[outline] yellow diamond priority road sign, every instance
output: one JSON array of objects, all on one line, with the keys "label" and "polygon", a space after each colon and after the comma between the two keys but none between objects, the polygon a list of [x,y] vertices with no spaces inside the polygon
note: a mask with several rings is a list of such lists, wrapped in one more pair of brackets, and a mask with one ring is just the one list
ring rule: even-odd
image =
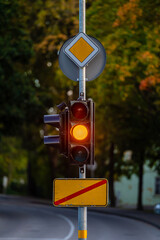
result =
[{"label": "yellow diamond priority road sign", "polygon": [[92,60],[97,54],[99,52],[99,48],[87,35],[83,33],[79,33],[69,44],[64,50],[65,54],[79,67],[81,68],[88,64],[88,62]]},{"label": "yellow diamond priority road sign", "polygon": [[69,50],[81,63],[94,51],[94,48],[89,45],[87,41],[83,40],[85,39],[81,37]]},{"label": "yellow diamond priority road sign", "polygon": [[107,179],[56,179],[54,180],[53,191],[53,202],[54,206],[73,207],[77,207],[82,206],[80,207],[88,206],[86,207],[92,206],[96,206],[103,207],[107,206],[108,202],[108,183]]}]

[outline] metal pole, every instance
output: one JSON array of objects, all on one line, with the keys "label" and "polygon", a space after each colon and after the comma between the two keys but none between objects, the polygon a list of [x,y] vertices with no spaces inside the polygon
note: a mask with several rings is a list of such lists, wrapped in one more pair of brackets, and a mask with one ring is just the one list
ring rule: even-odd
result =
[{"label": "metal pole", "polygon": [[[78,240],[86,240],[87,238],[87,207],[78,207]],[[83,165],[85,166],[81,168],[80,166],[79,171],[79,178],[81,178],[81,179],[86,177],[86,165]]]},{"label": "metal pole", "polygon": [[[80,97],[84,100],[86,100],[86,69],[84,66],[83,68],[79,68],[79,97]],[[85,33],[86,31],[86,23],[85,19],[86,7],[85,0],[79,0],[79,32],[81,32]]]},{"label": "metal pole", "polygon": [[[78,240],[86,240],[87,238],[87,207],[78,207]],[[79,68],[79,98],[80,96],[82,100],[86,100],[86,69],[84,66],[83,68]],[[79,0],[79,32],[81,32],[85,33],[86,31],[86,24],[85,19],[86,7],[85,0]],[[85,166],[79,168],[79,178],[86,178],[86,165],[83,165]]]},{"label": "metal pole", "polygon": [[79,0],[79,32],[81,32],[85,33],[86,31],[86,19],[85,21],[86,15],[86,7],[85,0]]}]

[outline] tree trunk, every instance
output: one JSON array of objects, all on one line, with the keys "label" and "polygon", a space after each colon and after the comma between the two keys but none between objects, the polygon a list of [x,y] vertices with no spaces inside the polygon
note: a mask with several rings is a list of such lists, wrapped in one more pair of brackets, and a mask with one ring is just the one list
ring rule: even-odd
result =
[{"label": "tree trunk", "polygon": [[48,151],[49,159],[51,174],[51,180],[52,182],[55,177],[56,173],[57,159],[57,151],[52,147],[48,146]]},{"label": "tree trunk", "polygon": [[52,198],[52,194],[53,182],[54,178],[55,180],[56,174],[57,160],[58,160],[57,151],[56,149],[50,146],[47,147],[48,151],[49,160],[50,172],[50,178],[49,185],[50,183],[49,189],[50,187],[50,191],[51,195],[50,193],[49,198]]},{"label": "tree trunk", "polygon": [[139,167],[139,171],[138,176],[139,176],[138,191],[138,199],[137,206],[137,210],[143,210],[143,205],[142,201],[143,193],[143,173],[144,157],[144,152],[141,152],[140,156]]},{"label": "tree trunk", "polygon": [[35,196],[36,194],[36,187],[34,178],[32,174],[32,166],[30,158],[30,155],[29,157],[27,169],[27,175],[28,185],[27,183],[28,187],[28,194],[31,196]]},{"label": "tree trunk", "polygon": [[111,207],[115,207],[115,201],[114,186],[114,143],[111,142],[109,153],[109,193],[110,205]]}]

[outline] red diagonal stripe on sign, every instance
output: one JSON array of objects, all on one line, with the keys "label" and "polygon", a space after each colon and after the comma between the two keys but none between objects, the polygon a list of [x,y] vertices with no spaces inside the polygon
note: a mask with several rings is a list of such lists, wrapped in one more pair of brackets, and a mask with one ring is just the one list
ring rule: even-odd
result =
[{"label": "red diagonal stripe on sign", "polygon": [[61,199],[58,199],[60,200],[54,202],[54,205],[60,205],[62,203],[67,201],[80,195],[85,193],[98,187],[107,183],[107,180],[106,179],[99,181],[99,182],[92,185],[81,190],[76,192]]}]

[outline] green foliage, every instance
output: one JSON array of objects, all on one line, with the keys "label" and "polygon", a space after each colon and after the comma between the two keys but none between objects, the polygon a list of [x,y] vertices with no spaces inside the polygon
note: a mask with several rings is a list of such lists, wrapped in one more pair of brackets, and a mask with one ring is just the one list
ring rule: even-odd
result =
[{"label": "green foliage", "polygon": [[25,184],[27,181],[27,176],[26,172],[27,164],[27,153],[26,151],[22,149],[21,139],[20,138],[10,137],[3,137],[1,138],[0,147],[0,177],[7,176],[8,178],[8,182],[9,186],[12,182],[16,181],[19,182],[22,180],[23,180]]},{"label": "green foliage", "polygon": [[26,72],[28,67],[29,60],[32,54],[32,47],[30,39],[25,31],[25,27],[20,10],[20,5],[19,7],[18,1],[1,1],[0,2],[0,99],[1,103],[0,116],[0,135],[15,135],[18,130],[20,130],[22,124],[25,118],[26,110],[25,110],[31,102],[31,96],[34,89],[31,80],[26,76]]},{"label": "green foliage", "polygon": [[[104,71],[97,81],[90,86],[90,94],[94,96],[96,100],[97,129],[97,140],[98,150],[96,150],[97,158],[102,161],[106,161],[108,154],[110,142],[114,142],[118,149],[120,158],[122,158],[124,150],[131,149],[133,152],[133,161],[129,163],[134,166],[133,170],[137,173],[136,164],[141,161],[139,153],[143,151],[146,153],[151,146],[159,139],[159,117],[159,95],[158,91],[159,87],[159,39],[159,25],[157,25],[158,17],[157,2],[153,3],[148,2],[143,5],[144,1],[138,1],[134,0],[120,3],[115,3],[113,7],[110,5],[113,3],[106,1],[96,1],[91,7],[88,12],[88,17],[90,20],[89,27],[89,31],[95,33],[102,41],[106,49],[108,56],[108,61]],[[125,163],[121,161],[115,165],[119,175],[125,172],[120,170],[119,165],[123,170]],[[154,18],[149,22],[147,18],[150,11],[154,12]],[[105,9],[113,9],[110,12]],[[104,168],[102,166],[102,173]]]},{"label": "green foliage", "polygon": [[[9,173],[8,164],[13,168],[11,179],[26,178],[26,171],[28,175],[27,179],[30,193],[39,196],[50,196],[52,185],[52,181],[55,176],[70,176],[70,172],[75,170],[69,170],[69,163],[63,158],[57,158],[57,152],[44,146],[42,139],[46,130],[43,126],[43,115],[55,112],[55,105],[78,97],[78,84],[66,78],[59,68],[57,52],[66,40],[78,33],[78,0],[58,0],[54,1],[48,0],[25,1],[15,0],[0,0],[0,101],[1,105],[0,114],[0,128],[1,146],[0,153],[1,173],[0,178],[5,174]],[[142,149],[146,157],[150,156],[150,164],[158,168],[157,162],[159,150],[154,151],[159,147],[160,131],[160,77],[159,70],[160,42],[159,37],[160,33],[159,20],[159,1],[130,0],[126,1],[108,0],[87,1],[87,34],[99,39],[105,47],[107,54],[107,66],[99,78],[92,82],[88,83],[87,88],[88,97],[92,97],[96,103],[96,158],[98,162],[97,177],[108,176],[109,158],[111,143],[114,143],[115,149],[114,157],[115,165],[114,173],[116,180],[122,173],[130,177],[133,172],[137,173]],[[123,152],[128,149],[133,150],[133,160],[126,163],[123,158]],[[73,89],[73,96],[69,97],[66,92]],[[25,172],[26,164],[27,160],[27,169]]]}]

